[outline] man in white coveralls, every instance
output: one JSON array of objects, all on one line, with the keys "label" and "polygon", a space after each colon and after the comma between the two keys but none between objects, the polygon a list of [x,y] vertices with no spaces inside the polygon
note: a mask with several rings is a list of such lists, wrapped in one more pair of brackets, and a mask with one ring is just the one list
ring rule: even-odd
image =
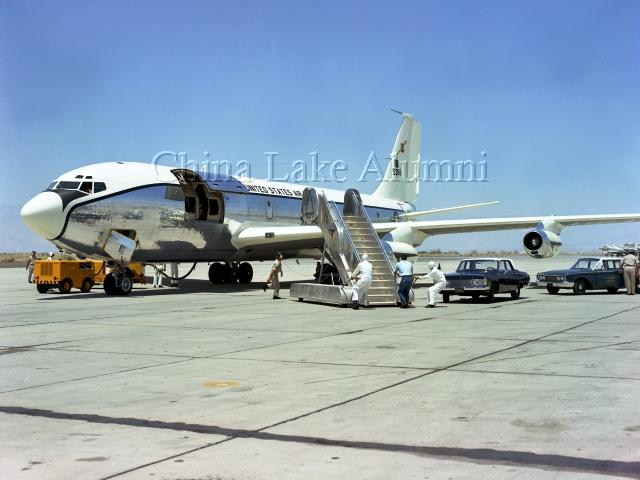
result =
[{"label": "man in white coveralls", "polygon": [[359,309],[359,299],[365,299],[367,292],[372,280],[372,265],[368,260],[368,256],[366,253],[361,256],[362,261],[357,266],[350,278],[357,281],[353,287],[352,302],[352,308],[356,310]]}]

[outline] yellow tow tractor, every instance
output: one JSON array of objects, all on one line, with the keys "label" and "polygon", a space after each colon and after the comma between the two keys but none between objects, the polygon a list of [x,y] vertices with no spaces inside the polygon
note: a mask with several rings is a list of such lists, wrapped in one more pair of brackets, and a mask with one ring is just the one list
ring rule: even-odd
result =
[{"label": "yellow tow tractor", "polygon": [[60,293],[69,293],[72,288],[78,288],[81,292],[86,293],[90,291],[94,284],[94,266],[92,261],[88,260],[36,260],[34,267],[34,279],[38,293],[45,293],[52,288],[58,288]]},{"label": "yellow tow tractor", "polygon": [[[56,288],[62,293],[70,293],[73,287],[87,294],[95,284],[102,284],[107,273],[107,263],[101,260],[85,260],[36,260],[34,267],[34,279],[38,293],[46,293],[49,289]],[[133,283],[146,283],[144,272],[144,264],[133,262],[127,266],[127,272]]]}]

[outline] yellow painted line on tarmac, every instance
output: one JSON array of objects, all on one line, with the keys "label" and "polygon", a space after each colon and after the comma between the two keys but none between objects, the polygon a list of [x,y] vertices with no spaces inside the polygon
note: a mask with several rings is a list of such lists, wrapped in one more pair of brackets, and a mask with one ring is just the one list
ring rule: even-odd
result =
[{"label": "yellow painted line on tarmac", "polygon": [[204,383],[204,387],[211,388],[216,388],[233,387],[238,386],[241,384],[239,382],[235,381],[209,381]]}]

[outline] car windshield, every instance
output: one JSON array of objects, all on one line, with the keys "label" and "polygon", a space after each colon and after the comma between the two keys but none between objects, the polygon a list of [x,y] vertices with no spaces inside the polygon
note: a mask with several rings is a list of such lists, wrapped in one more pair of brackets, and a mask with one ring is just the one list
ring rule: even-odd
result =
[{"label": "car windshield", "polygon": [[599,260],[594,258],[581,258],[571,267],[574,269],[591,269],[595,267]]},{"label": "car windshield", "polygon": [[495,260],[467,260],[460,262],[457,271],[472,271],[492,269],[497,269],[499,263]]}]

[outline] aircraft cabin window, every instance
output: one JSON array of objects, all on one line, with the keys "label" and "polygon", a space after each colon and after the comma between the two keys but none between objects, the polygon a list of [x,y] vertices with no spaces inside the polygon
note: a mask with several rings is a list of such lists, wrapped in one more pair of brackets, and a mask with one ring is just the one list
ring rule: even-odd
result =
[{"label": "aircraft cabin window", "polygon": [[56,188],[58,189],[69,190],[77,190],[80,184],[80,182],[68,181],[62,181],[60,182],[59,182]]},{"label": "aircraft cabin window", "polygon": [[95,182],[94,187],[94,193],[96,193],[101,192],[106,190],[106,186],[104,182]]},{"label": "aircraft cabin window", "polygon": [[83,182],[80,187],[79,190],[88,194],[92,193],[92,182]]}]

